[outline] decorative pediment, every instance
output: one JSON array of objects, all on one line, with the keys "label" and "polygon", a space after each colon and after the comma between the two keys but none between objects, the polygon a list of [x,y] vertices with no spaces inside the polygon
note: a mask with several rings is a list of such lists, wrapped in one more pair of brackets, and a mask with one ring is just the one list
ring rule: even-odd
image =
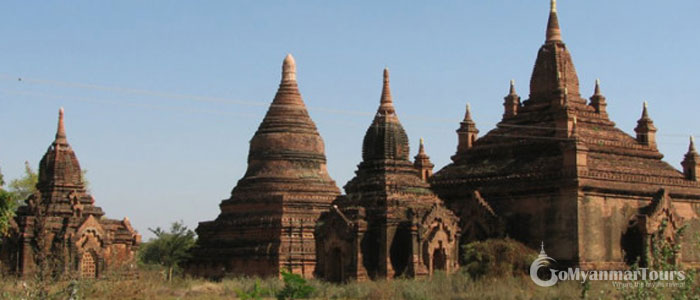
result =
[{"label": "decorative pediment", "polygon": [[96,235],[102,238],[106,237],[106,233],[104,227],[100,223],[93,215],[89,215],[81,225],[80,225],[76,231],[78,236],[82,236],[84,234],[89,230],[94,231]]},{"label": "decorative pediment", "polygon": [[656,233],[661,229],[661,225],[665,221],[667,222],[663,233],[663,237],[673,240],[675,231],[679,229],[683,221],[682,219],[676,211],[671,198],[667,190],[662,188],[656,194],[649,205],[640,209],[640,213],[637,217],[638,225],[643,232],[648,235]]},{"label": "decorative pediment", "polygon": [[433,235],[438,231],[445,231],[451,240],[455,234],[459,232],[458,227],[458,219],[452,211],[436,203],[431,208],[427,214],[421,219],[419,228],[420,236],[425,238],[429,235]]}]

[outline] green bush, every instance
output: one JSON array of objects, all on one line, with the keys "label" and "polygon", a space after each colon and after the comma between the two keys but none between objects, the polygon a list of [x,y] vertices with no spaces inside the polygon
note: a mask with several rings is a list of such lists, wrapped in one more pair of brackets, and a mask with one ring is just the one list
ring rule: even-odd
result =
[{"label": "green bush", "polygon": [[300,275],[291,273],[292,272],[284,271],[283,270],[282,275],[284,283],[284,288],[277,294],[277,298],[281,300],[284,299],[292,299],[309,298],[314,291],[314,287],[308,284],[306,280]]},{"label": "green bush", "polygon": [[528,274],[530,265],[537,256],[537,252],[529,248],[523,244],[509,238],[503,239],[492,239],[481,241],[473,242],[463,246],[463,262],[462,269],[474,278],[487,277],[502,277]]}]

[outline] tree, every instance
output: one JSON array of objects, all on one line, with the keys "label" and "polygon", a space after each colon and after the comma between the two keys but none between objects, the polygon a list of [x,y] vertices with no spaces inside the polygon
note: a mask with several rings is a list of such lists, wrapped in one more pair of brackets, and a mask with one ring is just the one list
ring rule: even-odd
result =
[{"label": "tree", "polygon": [[17,203],[15,199],[14,194],[4,190],[3,188],[4,184],[3,176],[0,171],[0,245],[2,238],[6,236],[10,227],[10,222],[14,215],[15,208]]},{"label": "tree", "polygon": [[23,177],[17,179],[13,179],[8,185],[10,193],[14,194],[15,200],[20,204],[24,203],[25,200],[36,191],[36,185],[38,181],[38,175],[30,166],[29,162],[25,161],[25,173]]},{"label": "tree", "polygon": [[168,269],[167,277],[170,281],[173,275],[173,271],[180,269],[180,264],[190,257],[189,250],[195,245],[196,239],[195,233],[184,225],[182,221],[172,223],[169,233],[158,227],[155,229],[148,228],[157,237],[143,244],[139,255],[142,262],[149,264],[156,264],[164,266]]}]

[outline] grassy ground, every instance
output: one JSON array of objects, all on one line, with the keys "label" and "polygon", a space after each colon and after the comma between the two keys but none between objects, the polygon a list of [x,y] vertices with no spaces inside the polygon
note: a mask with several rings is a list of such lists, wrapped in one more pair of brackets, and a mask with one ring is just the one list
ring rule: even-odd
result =
[{"label": "grassy ground", "polygon": [[[462,273],[452,275],[438,274],[428,279],[421,280],[401,279],[358,283],[354,282],[342,285],[337,285],[310,279],[309,284],[314,287],[313,297],[320,299],[575,299],[581,296],[581,285],[574,282],[560,282],[556,286],[548,288],[539,287],[533,284],[528,276],[519,276],[500,278],[486,278],[475,280]],[[241,292],[250,292],[255,288],[256,282],[263,298],[272,298],[285,284],[279,279],[231,278],[217,282],[188,278],[177,278],[170,282],[165,281],[161,272],[143,270],[137,280],[120,280],[74,281],[72,285],[67,281],[52,284],[49,289],[53,299],[68,299],[72,293],[79,299],[236,299]],[[36,281],[20,281],[10,278],[5,278],[0,283],[0,299],[31,299],[37,287]],[[588,293],[589,299],[601,299],[620,298],[624,295],[614,288],[610,282],[593,282]]]}]

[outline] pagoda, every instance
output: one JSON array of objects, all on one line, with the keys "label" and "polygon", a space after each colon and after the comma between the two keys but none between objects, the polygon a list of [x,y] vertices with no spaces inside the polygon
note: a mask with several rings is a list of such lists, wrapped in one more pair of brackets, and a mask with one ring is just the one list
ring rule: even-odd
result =
[{"label": "pagoda", "polygon": [[[619,129],[610,119],[606,110],[607,100],[601,91],[600,82],[596,81],[593,94],[588,100],[581,96],[578,77],[569,51],[562,38],[555,1],[551,2],[545,42],[539,49],[531,78],[529,99],[521,101],[512,82],[504,103],[504,114],[497,126],[481,138],[471,117],[465,120],[458,131],[459,145],[451,163],[437,172],[430,180],[433,189],[463,220],[473,223],[461,213],[487,204],[493,212],[493,221],[503,220],[503,230],[492,230],[500,226],[487,226],[487,230],[471,230],[489,223],[488,218],[473,218],[480,226],[463,225],[463,235],[475,240],[504,235],[517,239],[536,249],[543,241],[558,262],[590,269],[617,269],[638,260],[648,248],[650,238],[664,229],[669,241],[682,246],[676,258],[686,264],[700,266],[700,252],[693,246],[692,233],[678,240],[672,233],[686,224],[690,228],[685,232],[698,232],[700,225],[698,210],[700,206],[699,159],[692,142],[681,172],[662,160],[663,156],[657,148],[655,127],[646,104],[632,136]],[[477,191],[483,201],[474,196]]]},{"label": "pagoda", "polygon": [[319,222],[316,238],[317,254],[317,276],[330,281],[341,282],[351,280],[388,279],[401,276],[416,277],[426,276],[436,270],[453,271],[458,268],[458,252],[459,232],[458,219],[431,190],[425,179],[431,175],[433,166],[426,153],[422,142],[414,163],[409,160],[409,150],[408,137],[397,116],[389,88],[389,72],[385,68],[382,94],[378,110],[364,137],[362,149],[362,161],[358,166],[355,177],[344,186],[346,194],[335,201],[331,210],[323,215]]},{"label": "pagoda", "polygon": [[293,57],[287,54],[282,67],[282,78],[277,93],[257,131],[250,142],[247,171],[232,191],[230,198],[222,201],[220,205],[221,213],[214,221],[200,222],[197,229],[198,241],[192,251],[192,257],[185,268],[187,272],[194,275],[216,278],[227,275],[278,276],[285,270],[308,277],[313,277],[316,261],[314,230],[319,215],[330,207],[331,202],[341,193],[328,173],[323,141],[308,113],[298,88],[296,77],[296,65]]},{"label": "pagoda", "polygon": [[128,218],[121,220],[107,219],[102,209],[95,205],[95,199],[86,191],[79,162],[66,137],[64,122],[64,111],[62,107],[59,111],[58,129],[54,140],[41,160],[39,167],[39,176],[36,190],[17,211],[16,216],[11,223],[10,235],[4,240],[0,260],[9,273],[24,277],[42,271],[76,274],[83,278],[95,278],[102,277],[108,269],[119,269],[126,272],[132,267],[141,237],[132,227]]}]

